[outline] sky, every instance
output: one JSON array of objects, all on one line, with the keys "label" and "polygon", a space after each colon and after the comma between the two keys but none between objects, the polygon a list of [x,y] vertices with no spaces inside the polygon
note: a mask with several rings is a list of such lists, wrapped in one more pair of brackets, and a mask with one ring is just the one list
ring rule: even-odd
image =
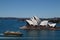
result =
[{"label": "sky", "polygon": [[22,17],[26,18],[27,17],[37,16],[43,18],[47,18],[60,17],[60,0],[0,0],[0,17],[18,17],[18,18]]}]

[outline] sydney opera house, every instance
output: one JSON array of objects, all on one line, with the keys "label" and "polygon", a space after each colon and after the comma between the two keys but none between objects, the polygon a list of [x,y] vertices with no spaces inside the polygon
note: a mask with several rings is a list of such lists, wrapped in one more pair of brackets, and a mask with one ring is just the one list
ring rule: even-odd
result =
[{"label": "sydney opera house", "polygon": [[53,29],[54,30],[56,26],[56,23],[49,22],[49,20],[42,20],[38,17],[36,16],[31,17],[29,20],[27,18],[26,21],[27,25],[22,27],[19,28],[21,29]]}]

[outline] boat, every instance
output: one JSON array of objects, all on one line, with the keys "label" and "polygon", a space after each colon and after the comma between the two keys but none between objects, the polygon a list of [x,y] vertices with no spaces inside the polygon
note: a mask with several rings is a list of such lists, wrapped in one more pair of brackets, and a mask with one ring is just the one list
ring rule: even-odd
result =
[{"label": "boat", "polygon": [[22,36],[22,33],[20,32],[8,31],[4,32],[4,35],[7,36]]}]

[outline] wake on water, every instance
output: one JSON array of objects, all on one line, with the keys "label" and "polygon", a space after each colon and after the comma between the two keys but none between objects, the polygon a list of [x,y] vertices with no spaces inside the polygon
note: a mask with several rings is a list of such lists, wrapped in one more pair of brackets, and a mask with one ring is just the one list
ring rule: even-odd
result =
[{"label": "wake on water", "polygon": [[0,33],[0,36],[4,36],[2,37],[0,37],[0,39],[29,39],[36,38],[36,39],[40,37],[16,37],[18,36],[14,37],[5,37],[3,33]]},{"label": "wake on water", "polygon": [[0,33],[0,35],[5,35],[2,33]]}]

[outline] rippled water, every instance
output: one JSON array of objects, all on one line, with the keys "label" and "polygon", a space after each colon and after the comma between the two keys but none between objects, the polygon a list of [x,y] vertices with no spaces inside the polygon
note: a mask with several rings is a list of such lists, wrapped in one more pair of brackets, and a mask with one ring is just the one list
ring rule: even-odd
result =
[{"label": "rippled water", "polygon": [[[0,39],[4,39],[9,40],[14,39],[15,40],[19,39],[17,40],[60,40],[60,30],[20,30],[19,27],[21,27],[27,24],[26,23],[26,22],[15,20],[0,20]],[[4,36],[4,32],[8,30],[11,31],[19,31],[23,33],[23,35],[18,37],[17,36],[13,37],[15,36],[11,37]],[[58,27],[60,24],[57,24]]]}]

